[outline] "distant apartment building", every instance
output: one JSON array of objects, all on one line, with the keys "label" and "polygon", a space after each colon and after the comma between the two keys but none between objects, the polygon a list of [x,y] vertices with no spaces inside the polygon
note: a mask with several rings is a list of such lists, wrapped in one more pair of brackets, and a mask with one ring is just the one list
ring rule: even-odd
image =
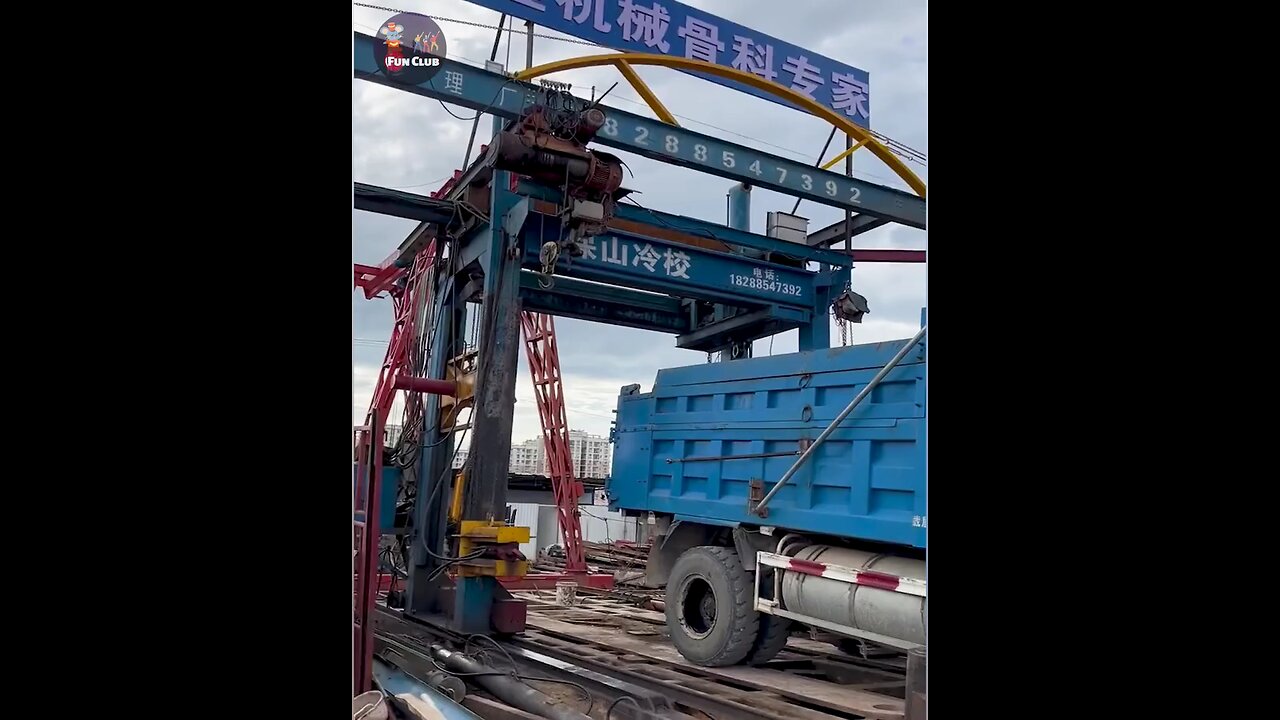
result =
[{"label": "distant apartment building", "polygon": [[510,464],[510,472],[515,474],[536,475],[547,475],[545,468],[545,453],[542,439],[531,439],[519,444],[513,444],[511,449]]},{"label": "distant apartment building", "polygon": [[[609,478],[611,471],[611,445],[607,438],[578,431],[570,431],[570,449],[575,476],[579,478]],[[509,472],[514,474],[550,476],[543,440],[536,438],[512,445],[509,462]],[[462,468],[468,456],[468,449],[462,448],[457,451],[453,464],[454,469]]]},{"label": "distant apartment building", "polygon": [[574,463],[575,476],[581,478],[604,478],[611,476],[611,453],[612,447],[607,438],[578,431],[570,431],[571,456]]},{"label": "distant apartment building", "polygon": [[[611,466],[611,446],[607,438],[578,431],[569,431],[570,451],[575,476],[581,478],[603,478],[610,476]],[[511,472],[522,474],[537,474],[549,476],[550,472],[543,439],[530,439],[519,445],[512,445]]]}]

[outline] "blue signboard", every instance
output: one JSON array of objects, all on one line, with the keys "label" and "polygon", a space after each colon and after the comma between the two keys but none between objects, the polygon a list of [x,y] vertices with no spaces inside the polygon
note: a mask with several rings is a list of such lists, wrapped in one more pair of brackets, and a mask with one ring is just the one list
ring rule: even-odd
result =
[{"label": "blue signboard", "polygon": [[[580,239],[583,255],[574,259],[562,254],[557,265],[557,273],[596,282],[613,283],[683,298],[720,299],[738,300],[750,296],[762,304],[782,305],[809,309],[815,304],[817,274],[804,270],[778,266],[762,267],[761,261],[661,240],[615,232]],[[562,238],[557,222],[526,223],[524,235],[526,266],[539,267],[541,262],[539,252],[545,240]]]},{"label": "blue signboard", "polygon": [[[925,200],[907,192],[848,177],[655,120],[604,106],[607,120],[594,142],[658,160],[835,207],[918,228],[925,227]],[[510,119],[518,117],[530,106],[539,101],[541,88],[448,59],[443,61],[439,73],[426,83],[407,84],[387,78],[380,70],[375,56],[376,39],[355,32],[354,73],[355,77]]]},{"label": "blue signboard", "polygon": [[[869,77],[867,72],[685,5],[667,0],[468,0],[473,3],[620,51],[660,54],[695,59],[745,71],[808,96],[864,128],[870,128]],[[708,80],[788,106],[793,104],[737,82],[699,73],[693,73]]]}]

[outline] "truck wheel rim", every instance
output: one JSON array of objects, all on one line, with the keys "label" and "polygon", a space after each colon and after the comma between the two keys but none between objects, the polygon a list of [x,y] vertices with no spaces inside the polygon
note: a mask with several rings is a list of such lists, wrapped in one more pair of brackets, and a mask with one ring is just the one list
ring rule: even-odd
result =
[{"label": "truck wheel rim", "polygon": [[679,602],[681,627],[688,636],[697,639],[705,638],[714,630],[716,619],[716,606],[714,590],[707,579],[699,575],[694,575],[685,579],[680,588]]}]

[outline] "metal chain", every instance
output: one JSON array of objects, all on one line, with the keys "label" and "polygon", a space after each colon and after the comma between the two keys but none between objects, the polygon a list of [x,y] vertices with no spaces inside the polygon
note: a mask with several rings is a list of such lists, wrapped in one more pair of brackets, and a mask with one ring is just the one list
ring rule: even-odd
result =
[{"label": "metal chain", "polygon": [[540,250],[540,259],[542,266],[542,273],[545,275],[550,275],[554,273],[554,269],[560,253],[560,249],[558,244],[554,242],[546,242]]},{"label": "metal chain", "polygon": [[[836,315],[837,322],[840,330],[842,347],[848,347],[848,321],[844,318],[838,315]],[[852,288],[851,281],[847,281],[845,285],[845,292],[851,292]]]},{"label": "metal chain", "polygon": [[538,280],[540,286],[544,289],[549,289],[553,287],[554,283],[553,276],[560,252],[560,246],[555,242],[549,241],[542,246],[540,253],[540,259],[542,272],[541,276]]}]

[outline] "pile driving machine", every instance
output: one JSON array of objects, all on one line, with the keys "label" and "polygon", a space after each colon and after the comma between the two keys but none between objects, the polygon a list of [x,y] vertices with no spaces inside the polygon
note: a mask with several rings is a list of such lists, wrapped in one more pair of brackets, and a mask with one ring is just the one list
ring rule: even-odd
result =
[{"label": "pile driving machine", "polygon": [[[694,536],[687,516],[671,504],[702,496],[709,503],[737,503],[739,466],[719,456],[761,455],[769,472],[813,430],[817,460],[858,443],[837,429],[824,444],[817,432],[841,402],[893,348],[829,350],[831,312],[855,321],[867,308],[852,289],[850,268],[859,251],[834,251],[829,242],[781,239],[641,207],[625,196],[622,161],[589,145],[598,144],[847,210],[853,215],[836,240],[891,221],[924,228],[924,198],[828,171],[576,97],[561,86],[534,85],[445,58],[438,74],[419,84],[402,83],[379,72],[373,37],[355,34],[355,77],[494,116],[494,138],[478,159],[430,198],[368,186],[357,186],[356,207],[422,222],[383,267],[366,269],[366,293],[390,282],[415,283],[424,309],[408,343],[411,360],[392,386],[421,393],[422,422],[411,450],[392,459],[388,484],[407,510],[395,523],[374,526],[407,539],[408,573],[403,613],[457,633],[513,633],[524,628],[524,608],[497,580],[522,575],[528,565],[517,549],[530,533],[505,521],[508,463],[522,310],[668,333],[681,348],[737,360],[661,373],[654,394],[626,393],[620,404],[612,495],[613,506],[653,516],[664,532],[659,557],[680,545],[695,546],[706,587],[695,603],[722,624],[731,616],[734,641],[710,656],[677,642],[685,654],[712,663],[737,662],[742,643],[773,632],[754,608],[738,613],[718,577],[746,584],[738,569],[756,544],[737,544],[738,535],[761,536],[795,516],[792,490],[769,497],[782,483],[765,471],[743,484],[771,517],[699,510],[698,523],[727,532]],[[906,439],[903,413],[924,420],[896,374],[872,389],[872,407],[886,409],[884,437]],[[838,465],[811,463],[790,482],[826,511],[836,481],[814,480]],[[752,341],[792,329],[799,330],[799,354],[750,361]],[[776,556],[817,566],[834,552],[814,549],[793,557],[795,536],[776,536]],[[722,412],[750,412],[752,425],[713,436],[703,425]],[[779,607],[810,616],[815,581],[805,577],[799,600]],[[472,436],[464,471],[451,470],[455,442],[463,431]],[[840,125],[878,154],[889,152],[848,122]],[[923,535],[898,533],[896,514],[887,537],[923,546]],[[376,479],[380,452],[370,451],[364,472]],[[920,362],[913,344],[898,372]],[[459,423],[458,407],[471,407],[470,422]],[[903,452],[885,441],[872,453]],[[676,421],[670,432],[657,427],[668,417]],[[855,414],[858,434],[870,419]],[[694,562],[682,549],[677,566]],[[833,521],[824,528],[838,535],[842,526]]]}]

